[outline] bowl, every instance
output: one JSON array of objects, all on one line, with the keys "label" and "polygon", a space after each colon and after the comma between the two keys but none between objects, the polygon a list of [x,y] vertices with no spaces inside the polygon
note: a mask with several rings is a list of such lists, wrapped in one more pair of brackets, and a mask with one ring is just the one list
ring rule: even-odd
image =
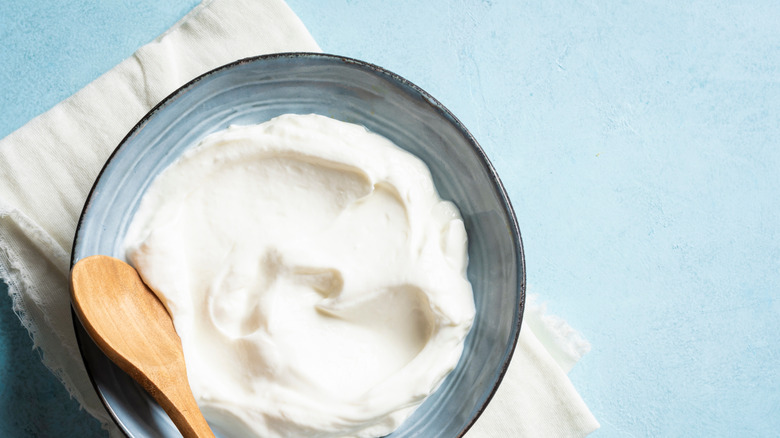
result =
[{"label": "bowl", "polygon": [[[256,124],[286,113],[316,113],[363,126],[387,138],[422,159],[430,169],[441,198],[453,201],[461,211],[469,238],[469,265],[467,274],[473,286],[476,309],[474,325],[466,339],[463,354],[457,366],[436,391],[390,437],[452,437],[464,435],[486,407],[506,371],[519,334],[525,299],[525,269],[522,241],[511,204],[499,178],[482,149],[463,125],[440,103],[416,85],[375,65],[339,56],[308,53],[287,53],[248,58],[220,67],[189,82],[157,105],[130,131],[109,158],[93,186],[79,220],[73,246],[71,264],[89,255],[102,254],[124,259],[122,243],[131,220],[152,180],[179,156],[209,134],[235,124]],[[130,437],[180,436],[166,414],[144,390],[103,355],[75,317],[74,325],[84,363],[99,397],[121,430]]]}]

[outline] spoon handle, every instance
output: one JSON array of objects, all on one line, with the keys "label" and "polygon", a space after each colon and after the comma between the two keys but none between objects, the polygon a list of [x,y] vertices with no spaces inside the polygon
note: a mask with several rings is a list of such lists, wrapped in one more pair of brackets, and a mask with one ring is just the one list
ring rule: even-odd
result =
[{"label": "spoon handle", "polygon": [[147,388],[150,393],[169,416],[178,429],[182,434],[184,438],[214,438],[213,433],[201,412],[188,386],[173,382],[168,388],[162,388],[158,391],[151,391]]}]

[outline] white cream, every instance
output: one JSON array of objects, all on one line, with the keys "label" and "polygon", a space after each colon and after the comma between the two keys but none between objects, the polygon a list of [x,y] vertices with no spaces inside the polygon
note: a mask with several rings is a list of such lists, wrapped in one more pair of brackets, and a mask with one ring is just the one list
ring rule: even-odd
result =
[{"label": "white cream", "polygon": [[129,229],[126,245],[128,259],[167,306],[183,344],[189,379],[196,398],[208,420],[227,436],[292,437],[378,437],[392,432],[434,390],[457,364],[475,312],[471,286],[466,277],[467,235],[456,206],[439,198],[427,167],[419,159],[365,128],[317,115],[285,115],[259,125],[230,128],[211,135],[165,170],[147,191]]}]

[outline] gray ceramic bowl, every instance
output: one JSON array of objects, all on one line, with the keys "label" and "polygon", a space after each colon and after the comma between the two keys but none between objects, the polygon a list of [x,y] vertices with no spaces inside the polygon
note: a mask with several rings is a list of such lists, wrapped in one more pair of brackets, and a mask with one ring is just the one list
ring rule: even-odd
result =
[{"label": "gray ceramic bowl", "polygon": [[[72,264],[88,255],[102,254],[123,258],[122,243],[130,221],[151,181],[183,152],[205,136],[233,124],[259,123],[285,113],[317,113],[361,125],[386,137],[423,159],[428,165],[441,196],[456,203],[463,216],[469,238],[469,278],[473,284],[477,313],[474,326],[467,338],[464,353],[457,367],[440,387],[391,437],[460,437],[474,423],[495,392],[509,363],[520,329],[525,297],[525,269],[521,238],[511,205],[498,177],[481,148],[459,121],[435,99],[403,78],[368,63],[330,55],[295,53],[264,56],[241,60],[202,75],[173,93],[141,120],[115,150],[96,181],[80,218],[72,253]],[[180,436],[166,415],[147,394],[98,350],[75,317],[74,324],[83,359],[97,392],[120,428],[131,437]]]}]

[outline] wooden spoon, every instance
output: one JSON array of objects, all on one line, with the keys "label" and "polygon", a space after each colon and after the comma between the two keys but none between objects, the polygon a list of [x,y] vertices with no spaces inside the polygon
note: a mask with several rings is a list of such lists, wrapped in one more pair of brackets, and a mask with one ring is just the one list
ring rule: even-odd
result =
[{"label": "wooden spoon", "polygon": [[214,437],[195,400],[188,383],[180,338],[175,331],[171,318],[163,304],[141,279],[133,267],[115,258],[97,255],[80,260],[71,271],[71,293],[73,306],[85,329],[103,352],[124,371],[143,386],[146,391],[159,403],[185,438],[204,437]]}]

